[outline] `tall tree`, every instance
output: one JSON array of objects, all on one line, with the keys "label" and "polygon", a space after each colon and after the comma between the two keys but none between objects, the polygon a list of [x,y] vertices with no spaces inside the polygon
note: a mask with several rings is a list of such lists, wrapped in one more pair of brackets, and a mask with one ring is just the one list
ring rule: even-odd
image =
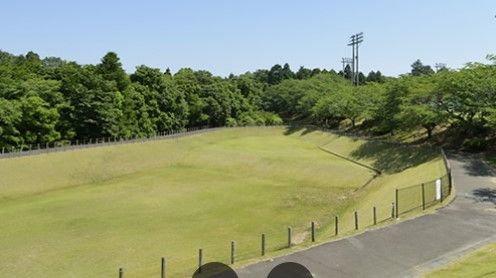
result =
[{"label": "tall tree", "polygon": [[417,59],[411,66],[411,75],[413,76],[430,75],[434,73],[434,70],[429,65],[425,65],[422,63],[420,59]]},{"label": "tall tree", "polygon": [[126,89],[129,84],[129,79],[123,68],[119,58],[116,53],[112,52],[108,52],[102,59],[100,64],[96,65],[96,72],[102,75],[105,80],[117,82],[116,83],[118,90],[122,92]]}]

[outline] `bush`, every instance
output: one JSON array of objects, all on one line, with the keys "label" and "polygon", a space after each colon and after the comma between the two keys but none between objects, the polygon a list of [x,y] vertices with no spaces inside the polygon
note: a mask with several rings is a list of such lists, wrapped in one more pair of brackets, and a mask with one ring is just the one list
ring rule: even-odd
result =
[{"label": "bush", "polygon": [[241,126],[254,126],[256,123],[254,119],[252,118],[251,113],[243,113],[239,116],[238,123]]},{"label": "bush", "polygon": [[236,119],[230,117],[226,119],[226,126],[229,127],[234,127],[238,126],[238,124],[236,120]]},{"label": "bush", "polygon": [[463,148],[469,151],[478,152],[486,150],[488,148],[489,144],[488,140],[487,140],[484,138],[477,138],[479,137],[475,138],[465,139],[462,144]]},{"label": "bush", "polygon": [[279,115],[272,113],[268,112],[264,112],[263,115],[265,120],[265,124],[268,125],[279,125],[283,124],[283,120],[281,119]]}]

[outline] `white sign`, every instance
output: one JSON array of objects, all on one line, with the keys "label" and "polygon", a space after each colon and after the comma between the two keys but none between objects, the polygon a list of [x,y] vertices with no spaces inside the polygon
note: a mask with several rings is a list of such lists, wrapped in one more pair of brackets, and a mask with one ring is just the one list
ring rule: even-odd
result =
[{"label": "white sign", "polygon": [[436,181],[436,200],[440,200],[441,198],[442,190],[441,192],[442,188],[441,185],[441,181],[442,180],[438,179]]}]

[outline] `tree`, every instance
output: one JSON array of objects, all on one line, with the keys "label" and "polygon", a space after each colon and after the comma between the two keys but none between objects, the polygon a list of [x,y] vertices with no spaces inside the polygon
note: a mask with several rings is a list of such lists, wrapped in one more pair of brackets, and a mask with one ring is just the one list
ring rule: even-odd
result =
[{"label": "tree", "polygon": [[21,99],[20,103],[20,107],[22,114],[18,129],[23,136],[23,145],[33,145],[39,143],[50,143],[60,139],[60,134],[56,129],[56,125],[60,116],[55,108],[50,108],[49,104],[39,97],[37,96],[29,96]]},{"label": "tree", "polygon": [[19,146],[23,141],[22,136],[19,130],[18,131],[18,126],[21,121],[22,117],[22,113],[19,102],[15,100],[9,100],[0,97],[0,147],[5,147],[10,148]]},{"label": "tree", "polygon": [[310,78],[312,75],[312,70],[308,69],[303,66],[301,66],[298,71],[297,71],[295,75],[296,79],[302,80]]},{"label": "tree", "polygon": [[129,79],[127,75],[123,69],[119,59],[116,53],[112,52],[108,52],[102,59],[100,64],[96,65],[96,72],[102,75],[105,80],[117,82],[116,83],[118,90],[122,92],[126,89],[129,84]]},{"label": "tree", "polygon": [[411,75],[413,76],[430,75],[434,73],[434,70],[428,65],[423,65],[423,64],[420,59],[417,59],[411,66]]},{"label": "tree", "polygon": [[282,73],[283,68],[278,64],[275,64],[270,70],[268,74],[268,82],[270,85],[274,85],[278,84],[284,79],[283,76],[283,71]]},{"label": "tree", "polygon": [[437,89],[439,96],[440,107],[447,113],[455,125],[459,126],[467,133],[473,135],[483,132],[486,127],[491,114],[496,104],[496,79],[493,77],[496,76],[496,66],[492,65],[479,65],[475,64],[456,72],[445,71],[440,73]]},{"label": "tree", "polygon": [[346,66],[344,70],[344,78],[348,80],[351,80],[352,78],[353,73],[352,72],[351,66],[349,64],[347,65]]},{"label": "tree", "polygon": [[371,71],[368,75],[366,79],[367,82],[372,82],[383,83],[385,82],[385,78],[380,71],[374,72],[375,71]]},{"label": "tree", "polygon": [[426,129],[428,139],[432,137],[432,133],[435,127],[445,122],[446,120],[446,116],[443,112],[438,101],[439,96],[435,91],[435,84],[431,78],[420,77],[412,78],[404,77],[405,88],[407,91],[404,96],[400,109],[400,111],[396,117],[402,128],[409,129],[418,127],[422,127]]},{"label": "tree", "polygon": [[407,86],[400,80],[397,80],[387,85],[383,96],[378,96],[380,101],[377,103],[377,107],[373,116],[373,120],[376,124],[375,130],[380,133],[388,133],[394,134],[395,130],[402,126],[397,116],[401,110],[401,106],[403,103],[403,97],[407,94],[408,90]]},{"label": "tree", "polygon": [[156,131],[171,130],[176,130],[185,127],[188,122],[188,110],[187,103],[183,94],[175,88],[173,81],[168,78],[161,73],[160,69],[152,68],[145,66],[139,66],[134,73],[130,77],[133,82],[143,85],[148,89],[147,93],[144,97],[148,108],[148,114],[156,128]]}]

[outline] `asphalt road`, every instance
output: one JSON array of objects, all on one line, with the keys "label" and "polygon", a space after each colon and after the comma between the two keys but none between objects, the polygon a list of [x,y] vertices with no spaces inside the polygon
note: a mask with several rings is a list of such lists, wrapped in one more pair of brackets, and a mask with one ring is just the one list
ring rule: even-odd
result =
[{"label": "asphalt road", "polygon": [[466,253],[490,242],[496,242],[496,175],[493,170],[477,157],[465,155],[449,155],[453,178],[457,193],[456,199],[449,205],[433,214],[424,216],[375,230],[371,230],[359,235],[322,245],[269,261],[257,263],[236,271],[240,278],[256,278],[267,277],[271,269],[283,262],[296,262],[306,266],[315,277],[418,277],[422,272],[444,264]]}]

